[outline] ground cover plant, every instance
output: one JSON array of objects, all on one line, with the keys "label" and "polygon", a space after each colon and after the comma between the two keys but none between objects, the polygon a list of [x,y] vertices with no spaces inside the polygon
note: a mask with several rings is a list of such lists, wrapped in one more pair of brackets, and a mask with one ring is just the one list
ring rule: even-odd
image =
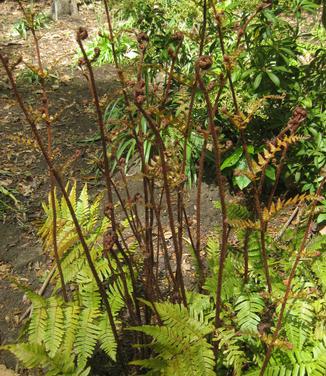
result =
[{"label": "ground cover plant", "polygon": [[[174,22],[170,34],[159,37],[155,34],[164,18],[163,6],[155,8],[140,0],[132,11],[145,8],[154,12],[145,28],[134,29],[135,69],[122,65],[119,34],[115,33],[108,1],[103,1],[107,24],[106,38],[120,85],[120,97],[106,108],[98,93],[93,66],[102,54],[97,47],[90,53],[86,44],[88,32],[83,26],[77,30],[76,39],[80,49],[79,67],[87,79],[96,114],[102,159],[99,163],[106,189],[94,198],[90,197],[88,185],[79,188],[72,182],[64,182],[53,154],[52,126],[59,114],[52,114],[46,87],[47,75],[42,63],[36,30],[32,22],[28,27],[34,38],[41,103],[39,108],[31,109],[24,103],[15,79],[15,68],[21,61],[13,62],[0,52],[0,58],[18,102],[48,167],[50,190],[48,202],[43,204],[45,219],[39,231],[45,249],[54,258],[52,291],[49,297],[43,297],[20,284],[33,305],[22,342],[0,347],[13,352],[26,368],[37,368],[47,375],[93,375],[97,360],[101,358],[108,374],[131,375],[324,375],[326,371],[326,335],[325,300],[326,284],[325,235],[318,233],[315,223],[324,221],[324,191],[325,176],[322,131],[323,106],[319,88],[318,53],[308,66],[298,66],[296,52],[300,21],[303,13],[316,9],[314,2],[256,2],[248,6],[227,2],[217,3],[204,0],[189,16],[196,24],[189,43],[187,30],[177,30]],[[214,203],[220,224],[209,232],[202,225],[202,187],[208,167],[214,177],[212,185],[219,192],[219,200]],[[297,177],[291,159],[302,148],[315,149],[321,152],[313,155],[313,166],[306,171],[309,181]],[[133,181],[128,175],[127,162],[138,160],[140,172],[139,192],[132,194]],[[302,184],[303,192],[285,189],[283,171],[290,170],[290,179]],[[195,186],[195,209],[191,214],[185,205],[191,184]],[[280,16],[287,9],[295,11],[297,24],[293,26]],[[40,136],[39,124],[45,124],[47,131],[46,140]],[[285,211],[286,223],[279,226],[279,218]],[[25,5],[19,1],[22,12],[28,21]],[[304,69],[311,69],[308,80],[303,77]],[[183,267],[187,258],[191,260],[191,269]]]}]

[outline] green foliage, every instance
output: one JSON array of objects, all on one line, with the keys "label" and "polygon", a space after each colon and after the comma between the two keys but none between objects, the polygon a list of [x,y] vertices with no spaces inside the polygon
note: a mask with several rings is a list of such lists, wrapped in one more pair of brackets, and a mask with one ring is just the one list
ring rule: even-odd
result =
[{"label": "green foliage", "polygon": [[5,215],[6,212],[14,211],[20,208],[21,207],[21,203],[20,202],[16,196],[16,192],[15,192],[11,189],[9,189],[0,183],[0,218]]},{"label": "green foliage", "polygon": [[[74,291],[69,302],[64,302],[60,295],[55,293],[61,286],[58,277],[57,287],[49,298],[44,298],[25,288],[27,296],[32,303],[33,310],[27,325],[28,342],[2,347],[12,352],[29,368],[40,367],[46,369],[47,375],[86,375],[90,370],[87,363],[94,353],[97,343],[112,360],[116,359],[117,345],[106,313],[102,305],[101,297],[97,286],[94,281],[76,234],[73,227],[72,220],[65,200],[56,198],[58,237],[58,251],[63,258],[61,264],[65,280],[67,286],[74,286]],[[115,260],[111,260],[112,269],[103,255],[102,237],[108,226],[107,219],[100,220],[101,195],[90,204],[86,184],[77,198],[76,184],[71,187],[69,195],[79,222],[82,226],[86,241],[91,248],[92,257],[99,276],[103,282],[113,278],[108,293],[108,297],[114,319],[118,325],[117,315],[125,305],[124,300],[121,296],[121,282]],[[49,196],[49,205],[43,204],[46,220],[40,231],[45,249],[52,250],[52,223],[53,219]],[[130,293],[133,290],[129,284]]]},{"label": "green foliage", "polygon": [[239,326],[241,331],[251,333],[257,333],[258,329],[258,325],[260,321],[260,317],[259,315],[264,309],[264,302],[262,298],[257,294],[251,293],[251,294],[239,296],[235,304],[236,317],[236,321]]},{"label": "green foliage", "polygon": [[51,22],[51,18],[47,15],[46,14],[41,12],[42,13],[38,13],[34,14],[30,13],[28,19],[23,19],[19,20],[14,24],[13,29],[15,33],[16,33],[22,38],[26,39],[28,31],[33,27],[36,31],[37,30],[48,27],[48,24]]},{"label": "green foliage", "polygon": [[[302,16],[307,13],[312,19],[316,19],[318,6],[311,0],[285,2],[279,1],[258,13],[246,26],[241,49],[237,45],[237,32],[240,26],[244,25],[258,5],[256,1],[246,2],[238,0],[219,2],[218,10],[223,16],[221,20],[226,42],[225,48],[231,60],[231,73],[240,110],[249,109],[250,120],[246,132],[249,141],[248,152],[254,161],[263,150],[261,141],[273,139],[286,124],[292,109],[299,103],[309,111],[305,126],[300,127],[299,132],[304,138],[289,148],[288,159],[281,180],[286,187],[313,192],[321,179],[318,172],[325,163],[325,111],[323,99],[325,95],[325,35],[316,27],[307,33],[311,20]],[[201,27],[201,5],[196,2],[165,0],[155,1],[129,0],[114,4],[113,19],[116,28],[115,33],[117,53],[120,62],[133,65],[139,54],[136,39],[130,31],[145,32],[149,37],[143,68],[143,77],[145,81],[147,104],[157,106],[154,95],[150,90],[151,85],[166,83],[171,57],[168,51],[175,51],[176,46],[171,37],[176,31],[182,31],[185,35],[175,63],[175,72],[171,87],[171,99],[166,106],[176,119],[180,110],[187,110],[190,98],[182,93],[180,82],[190,84],[193,73],[193,63],[198,56],[197,34]],[[226,114],[222,112],[217,115],[215,120],[222,130],[221,139],[231,139],[235,146],[225,155],[222,168],[235,189],[244,190],[250,186],[252,179],[247,175],[248,168],[246,159],[239,144],[239,132]],[[128,162],[136,156],[136,140],[129,127],[125,128],[115,122],[107,125],[109,130],[117,133],[114,148],[119,156],[126,158]],[[226,73],[226,68],[216,34],[215,25],[208,21],[205,52],[215,59],[211,77],[217,81],[219,76]],[[196,181],[196,167],[203,141],[197,132],[193,132],[188,145],[186,175],[190,183]],[[101,50],[97,63],[114,62],[108,36],[104,31],[89,44],[88,55],[92,57],[95,46]],[[177,142],[185,136],[180,130],[180,124],[172,125],[163,137],[173,140],[173,148],[182,154],[182,142]],[[193,114],[193,120],[196,125],[206,128],[204,121],[205,105],[198,94]],[[154,155],[152,144],[153,138],[143,118],[136,134],[145,128],[145,156]],[[115,101],[109,105],[106,111],[106,119],[114,119],[126,113],[119,99],[119,105]],[[228,90],[223,90],[220,103],[227,109],[231,108],[232,96]],[[266,186],[271,185],[275,180],[275,166],[269,165],[266,170]],[[261,100],[272,95],[282,95],[283,100]],[[174,100],[181,94],[181,101],[178,105]],[[188,111],[182,111],[183,123]],[[207,150],[206,158],[212,157]],[[118,161],[113,161],[113,170]]]},{"label": "green foliage", "polygon": [[[154,157],[158,155],[158,152],[155,139],[145,118],[141,117],[139,124],[136,128],[132,130],[127,126],[121,126],[121,120],[127,119],[123,103],[123,98],[118,98],[111,102],[107,107],[104,114],[104,118],[106,122],[109,133],[113,135],[109,147],[108,154],[116,156],[111,167],[111,171],[115,172],[121,158],[124,158],[124,168],[126,173],[135,162],[140,166],[139,153],[136,139],[142,138],[143,144],[145,162],[147,163]],[[196,166],[204,140],[197,132],[191,132],[186,151],[186,155],[185,174],[189,185],[195,184],[197,177]],[[177,117],[170,126],[161,132],[162,139],[169,149],[176,150],[175,157],[179,165],[183,157],[183,143],[184,137],[183,132],[179,130],[180,123]],[[181,106],[185,103],[181,102],[175,113],[179,116],[187,116],[182,111]]]},{"label": "green foliage", "polygon": [[188,310],[183,306],[167,303],[155,303],[155,308],[163,322],[163,326],[144,326],[131,328],[129,329],[140,331],[151,336],[153,340],[150,345],[158,355],[150,359],[133,361],[132,364],[141,366],[150,370],[147,375],[180,375],[191,374],[200,376],[203,375],[215,375],[213,370],[214,366],[214,356],[211,345],[206,341],[206,336],[213,332],[213,327],[203,315],[198,315],[196,310]]},{"label": "green foliage", "polygon": [[[155,200],[164,176],[163,198],[173,202],[168,211],[175,253],[171,263],[176,269],[167,285],[159,278],[162,250],[165,240],[165,219],[161,228],[149,198],[137,213],[137,202],[126,203],[123,214],[130,212],[135,221],[127,230],[126,238],[121,234],[126,228],[119,210],[116,224],[100,213],[101,197],[90,200],[86,184],[78,196],[76,185],[66,188],[90,254],[86,257],[66,201],[55,196],[58,252],[70,301],[63,302],[58,271],[51,297],[45,298],[26,290],[33,307],[26,331],[26,342],[1,347],[13,352],[28,368],[42,368],[47,375],[87,375],[89,362],[99,347],[113,362],[118,359],[118,346],[105,299],[106,295],[119,337],[131,320],[131,339],[123,342],[128,350],[130,344],[139,349],[140,359],[132,358],[131,365],[140,367],[140,372],[149,375],[259,375],[268,348],[272,351],[265,375],[323,376],[326,372],[325,263],[325,236],[314,236],[302,247],[308,214],[303,213],[295,226],[291,225],[283,236],[275,236],[274,220],[285,207],[304,204],[311,196],[304,194],[288,199],[278,198],[267,207],[259,197],[255,197],[255,209],[250,189],[246,189],[245,204],[226,199],[226,215],[223,219],[223,232],[212,235],[196,256],[203,262],[201,282],[188,273],[183,276],[182,232],[173,226],[174,213],[178,214],[178,224],[182,224],[184,203],[173,199],[183,190],[184,176],[180,174],[180,165],[184,162],[188,183],[195,181],[196,165],[205,140],[208,150],[212,148],[207,119],[207,104],[203,99],[220,93],[221,111],[210,117],[210,129],[219,126],[218,143],[232,141],[223,156],[220,168],[234,186],[243,190],[264,173],[268,181],[260,187],[262,191],[275,181],[278,158],[289,150],[292,154],[286,166],[295,182],[303,184],[302,175],[297,173],[305,157],[309,170],[304,172],[303,191],[314,191],[320,177],[308,175],[325,165],[321,99],[322,81],[316,71],[323,65],[318,52],[309,64],[302,64],[302,54],[312,47],[303,46],[301,29],[304,12],[313,12],[316,7],[310,0],[280,1],[260,10],[249,20],[256,4],[246,4],[242,1],[224,1],[217,4],[225,45],[216,36],[216,27],[210,20],[207,24],[206,44],[203,53],[213,55],[212,69],[198,69],[195,82],[193,59],[198,56],[198,30],[191,32],[190,27],[198,28],[199,5],[195,2],[129,0],[121,5],[121,23],[116,32],[119,60],[124,61],[135,48],[135,38],[126,35],[126,26],[148,33],[149,41],[139,77],[142,109],[131,100],[127,108],[120,98],[109,104],[104,115],[112,174],[123,158],[127,170],[134,162],[139,148],[143,148],[147,178],[143,194]],[[317,101],[300,136],[292,133],[291,122],[286,135],[274,138],[285,127],[294,104],[303,103],[307,107]],[[46,219],[39,232],[46,250],[53,254],[53,215],[50,202],[43,205]],[[98,63],[112,60],[109,37],[103,32],[89,47],[88,54],[92,55],[94,46],[102,46]],[[177,26],[185,32],[185,39],[174,62],[175,66],[170,84],[171,97],[164,96],[177,42],[172,36]],[[215,84],[206,91],[197,89],[201,73],[203,81]],[[134,82],[128,81],[125,94],[138,96]],[[244,27],[244,48],[237,46],[239,27]],[[193,91],[194,109],[188,124],[189,98]],[[138,240],[136,260],[132,257],[134,246],[128,242]],[[233,89],[226,91],[223,80],[231,77],[227,84]],[[267,283],[266,263],[269,269],[271,287]],[[317,220],[323,224],[323,206]],[[277,321],[285,308],[280,328]],[[220,149],[215,148],[217,159],[219,164]],[[307,237],[312,232],[308,221]],[[159,204],[160,215],[166,207]],[[94,263],[93,270],[89,266],[89,258]],[[94,269],[100,279],[94,281]],[[164,257],[170,258],[169,247]],[[154,240],[159,245],[154,251]],[[176,11],[185,8],[182,15]],[[295,22],[287,19],[289,13]]]}]

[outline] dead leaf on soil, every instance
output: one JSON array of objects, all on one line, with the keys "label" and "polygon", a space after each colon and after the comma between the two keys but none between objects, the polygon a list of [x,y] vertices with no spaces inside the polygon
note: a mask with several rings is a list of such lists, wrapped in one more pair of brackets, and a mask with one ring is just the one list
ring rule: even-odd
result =
[{"label": "dead leaf on soil", "polygon": [[0,365],[0,375],[3,376],[17,376],[17,375],[14,371],[7,369],[4,365]]},{"label": "dead leaf on soil", "polygon": [[319,231],[321,235],[326,235],[326,226],[325,226]]}]

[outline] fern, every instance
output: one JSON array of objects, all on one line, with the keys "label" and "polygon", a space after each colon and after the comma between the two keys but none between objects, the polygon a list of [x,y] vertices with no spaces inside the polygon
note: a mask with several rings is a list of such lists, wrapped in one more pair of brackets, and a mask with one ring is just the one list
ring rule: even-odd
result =
[{"label": "fern", "polygon": [[264,302],[262,298],[258,294],[252,293],[253,294],[242,295],[238,298],[235,304],[235,310],[237,313],[236,320],[241,330],[241,331],[251,333],[257,333],[257,327],[260,322],[260,318],[259,314],[264,310]]},{"label": "fern", "polygon": [[[242,284],[241,278],[237,268],[238,261],[232,253],[226,259],[224,265],[223,279],[222,292],[222,299],[227,300],[234,296],[239,294]],[[219,263],[215,262],[215,266],[211,271],[210,269],[211,274],[207,278],[205,282],[204,288],[215,298],[217,286],[217,280],[218,264]],[[216,262],[218,259],[216,257]]]},{"label": "fern", "polygon": [[[63,302],[62,298],[56,294],[61,285],[58,280],[51,298],[44,298],[23,287],[33,306],[31,317],[27,325],[29,343],[7,348],[20,358],[27,367],[39,367],[46,368],[49,375],[63,374],[68,375],[87,374],[89,370],[86,366],[88,359],[93,355],[95,347],[98,343],[111,359],[115,360],[117,347],[107,315],[103,310],[101,297],[74,229],[70,214],[65,200],[55,197],[58,217],[58,246],[62,259],[61,264],[66,285],[74,286],[70,303]],[[110,282],[108,290],[108,297],[116,324],[120,324],[117,317],[121,309],[125,306],[124,299],[121,295],[123,288],[114,258],[110,262],[112,270],[109,266],[108,260],[103,258],[103,234],[107,229],[108,219],[101,220],[99,212],[101,200],[97,198],[94,204],[90,204],[86,185],[77,199],[76,185],[74,185],[69,194],[78,219],[82,226],[86,241],[89,245],[94,265],[102,281],[106,283]],[[51,201],[48,208],[44,203],[47,218],[40,231],[43,239],[45,249],[50,249],[52,242],[52,220]],[[127,268],[123,266],[129,292],[133,292]]]},{"label": "fern", "polygon": [[93,353],[98,337],[99,329],[95,321],[99,315],[99,311],[94,309],[86,308],[80,314],[78,326],[78,330],[76,334],[75,347],[79,360],[83,365],[86,361]]},{"label": "fern", "polygon": [[109,319],[107,315],[107,313],[103,313],[101,317],[99,318],[99,322],[98,326],[99,330],[98,336],[100,344],[101,349],[105,351],[105,352],[111,359],[115,361],[116,359],[117,344],[116,344],[114,336],[112,332],[112,329],[109,324]]},{"label": "fern", "polygon": [[312,270],[316,276],[321,287],[324,293],[326,293],[326,254],[323,254],[320,258],[315,261],[312,266]]},{"label": "fern", "polygon": [[152,369],[147,375],[153,374],[168,375],[207,375],[214,376],[214,356],[211,345],[207,341],[205,337],[213,331],[213,326],[201,315],[197,315],[196,311],[192,309],[193,317],[185,307],[168,303],[156,303],[155,308],[164,324],[163,326],[152,326],[146,325],[139,327],[130,328],[130,329],[143,332],[153,338],[151,346],[158,354],[156,358],[134,361],[132,364]]},{"label": "fern", "polygon": [[62,307],[62,303],[60,299],[56,299],[55,297],[51,297],[48,301],[46,327],[45,326],[44,339],[45,347],[50,357],[53,357],[59,348],[63,338],[64,332],[64,315]]},{"label": "fern", "polygon": [[32,343],[39,344],[41,343],[45,333],[46,323],[47,318],[46,301],[41,297],[31,292],[27,294],[33,304],[33,310],[32,314],[28,328],[29,340]]},{"label": "fern", "polygon": [[81,308],[77,305],[72,303],[70,303],[65,307],[64,312],[64,336],[62,348],[63,352],[69,354],[71,353],[73,349],[76,336],[76,334],[78,327],[78,319],[80,312]]},{"label": "fern", "polygon": [[24,343],[20,343],[20,344],[1,346],[0,349],[7,350],[11,352],[28,368],[32,368],[43,367],[47,369],[46,375],[49,376],[61,375],[70,376],[86,376],[90,373],[90,368],[88,367],[84,369],[76,368],[72,359],[68,356],[63,356],[63,354],[58,355],[52,358],[46,352],[43,346],[38,344]]},{"label": "fern", "polygon": [[241,348],[239,338],[234,329],[228,330],[224,328],[220,328],[217,332],[217,337],[219,348],[222,352],[223,356],[223,361],[224,365],[228,367],[232,367],[234,372],[232,373],[236,376],[240,376],[242,373],[242,367],[246,360],[246,355]]}]

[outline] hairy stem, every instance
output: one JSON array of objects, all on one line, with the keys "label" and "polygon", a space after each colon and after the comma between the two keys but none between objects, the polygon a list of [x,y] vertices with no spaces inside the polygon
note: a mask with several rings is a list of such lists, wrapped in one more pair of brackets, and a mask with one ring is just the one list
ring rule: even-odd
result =
[{"label": "hairy stem", "polygon": [[[272,354],[273,349],[278,338],[280,331],[282,327],[282,323],[286,307],[289,297],[291,290],[293,278],[295,277],[296,271],[304,251],[307,244],[308,239],[311,232],[311,229],[313,218],[318,200],[316,199],[313,201],[305,233],[298,252],[297,253],[296,257],[291,269],[289,277],[287,280],[286,290],[283,298],[282,303],[275,330],[272,337],[270,344],[268,346],[262,366],[260,371],[259,376],[263,376],[264,375],[270,359]],[[317,198],[321,194],[326,178],[324,178],[321,183],[316,193]]]}]

